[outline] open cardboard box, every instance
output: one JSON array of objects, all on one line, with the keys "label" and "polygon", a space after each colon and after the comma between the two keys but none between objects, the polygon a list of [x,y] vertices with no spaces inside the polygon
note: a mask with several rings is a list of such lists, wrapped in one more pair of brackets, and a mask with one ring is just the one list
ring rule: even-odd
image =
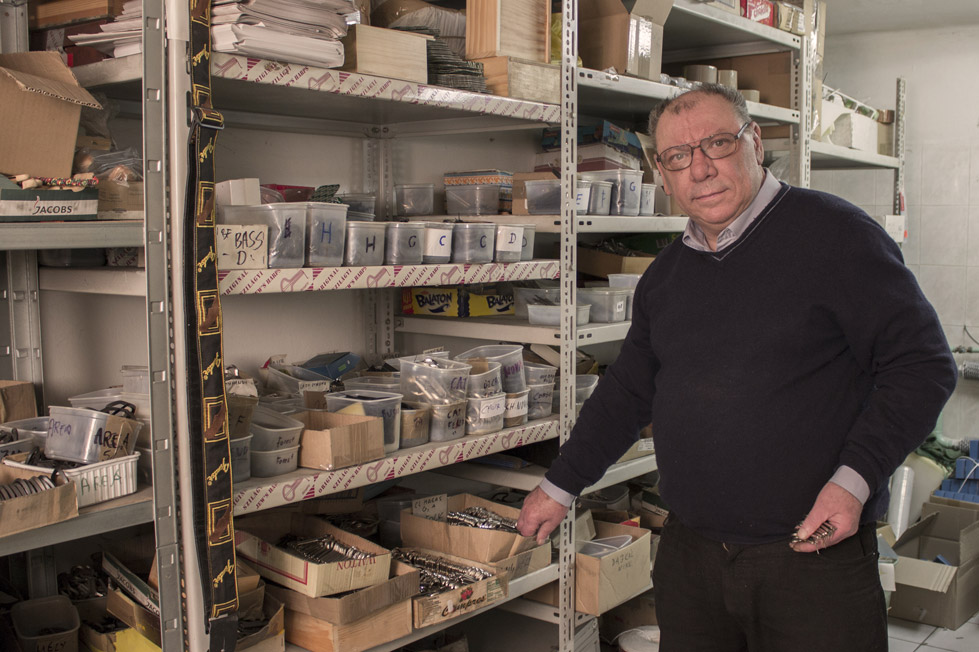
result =
[{"label": "open cardboard box", "polygon": [[580,0],[578,5],[579,53],[585,67],[600,70],[614,68],[617,73],[658,81],[662,63],[663,27],[673,6],[673,0]]},{"label": "open cardboard box", "polygon": [[[19,533],[77,517],[78,513],[76,485],[72,481],[35,494],[10,499],[0,502],[0,537]],[[0,465],[0,484],[9,484],[19,478],[28,479],[37,475],[35,471],[17,468],[6,465]]]},{"label": "open cardboard box", "polygon": [[549,542],[496,562],[489,564],[498,574],[506,573],[509,581],[511,581],[546,567],[551,564],[551,552],[552,548]]},{"label": "open cardboard box", "polygon": [[405,600],[388,606],[358,621],[341,625],[334,624],[307,614],[289,609],[285,610],[286,640],[311,652],[361,652],[408,635],[412,630],[412,600]]},{"label": "open cardboard box", "polygon": [[[387,581],[392,557],[389,551],[367,540],[342,530],[321,519],[294,513],[267,513],[236,520],[235,542],[237,553],[259,572],[262,577],[309,596],[318,597],[366,587]],[[375,555],[366,559],[317,564],[308,561],[269,542],[278,541],[286,532],[302,537],[330,535],[342,542]]]},{"label": "open cardboard box", "polygon": [[301,437],[299,466],[330,471],[337,469],[361,464],[384,457],[383,442],[383,420],[378,417],[336,413],[311,409],[291,416],[306,424]]},{"label": "open cardboard box", "polygon": [[[493,563],[509,558],[534,547],[534,539],[514,533],[449,524],[443,520],[435,520],[417,515],[410,509],[405,509],[401,516],[401,533],[403,545],[424,548],[484,563]],[[461,494],[448,497],[445,503],[445,512],[461,511],[470,507],[483,507],[504,517],[516,520],[520,513],[519,509],[489,501],[470,494]]]}]

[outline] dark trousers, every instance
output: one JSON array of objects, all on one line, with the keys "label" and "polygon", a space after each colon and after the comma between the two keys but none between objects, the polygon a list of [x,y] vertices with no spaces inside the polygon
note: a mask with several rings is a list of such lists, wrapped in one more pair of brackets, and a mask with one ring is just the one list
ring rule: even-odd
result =
[{"label": "dark trousers", "polygon": [[700,536],[671,516],[663,528],[653,574],[656,609],[661,633],[660,652],[800,652],[806,650],[841,652],[886,652],[888,646],[885,603],[877,568],[876,532],[872,524],[862,525],[855,535],[818,553],[797,553],[790,548],[787,540],[769,544],[747,546],[720,543]]}]

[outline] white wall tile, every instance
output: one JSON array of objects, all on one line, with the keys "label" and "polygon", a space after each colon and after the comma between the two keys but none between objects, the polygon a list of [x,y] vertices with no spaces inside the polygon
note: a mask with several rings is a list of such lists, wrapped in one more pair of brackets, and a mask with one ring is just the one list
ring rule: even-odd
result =
[{"label": "white wall tile", "polygon": [[888,652],[915,652],[918,648],[918,644],[893,638],[889,638],[888,643]]},{"label": "white wall tile", "polygon": [[912,203],[917,204],[921,203],[921,145],[907,145],[905,152],[905,199],[908,204]]},{"label": "white wall tile", "polygon": [[[956,389],[942,414],[951,417],[951,421],[946,421],[943,415],[944,434],[952,439],[973,439],[979,437],[979,382],[972,380],[965,380],[960,377],[957,384]],[[973,361],[977,360],[976,355],[967,357]],[[964,359],[960,355],[956,358]]]},{"label": "white wall tile", "polygon": [[979,267],[979,193],[977,193],[970,208],[967,264],[971,267]]},{"label": "white wall tile", "polygon": [[970,177],[970,203],[974,205],[979,205],[979,139],[972,144],[971,150]]},{"label": "white wall tile", "polygon": [[920,259],[920,243],[921,239],[920,224],[920,210],[918,206],[910,206],[906,214],[907,237],[902,247],[906,264],[910,266],[918,266]]},{"label": "white wall tile", "polygon": [[953,266],[942,266],[921,264],[918,277],[922,290],[936,310],[942,323],[960,325],[964,323],[965,311],[966,273],[965,267]]},{"label": "white wall tile", "polygon": [[875,204],[876,193],[875,170],[845,170],[836,172],[836,194],[856,205],[871,205]]},{"label": "white wall tile", "polygon": [[925,144],[922,149],[921,166],[921,204],[954,205],[959,204],[964,205],[969,203],[970,146],[950,142]]},{"label": "white wall tile", "polygon": [[967,305],[965,323],[970,327],[970,331],[979,330],[979,267],[969,267],[967,270]]},{"label": "white wall tile", "polygon": [[893,209],[893,199],[896,175],[896,171],[888,169],[874,171],[875,183],[875,203],[879,205],[887,205],[889,214]]},{"label": "white wall tile", "polygon": [[920,227],[921,238],[920,243],[919,262],[924,265],[958,265],[963,266],[967,265],[969,214],[968,206],[943,206],[923,205],[920,209]]},{"label": "white wall tile", "polygon": [[822,191],[832,194],[836,194],[835,189],[835,178],[836,172],[829,170],[813,170],[810,176],[810,185],[811,189]]}]

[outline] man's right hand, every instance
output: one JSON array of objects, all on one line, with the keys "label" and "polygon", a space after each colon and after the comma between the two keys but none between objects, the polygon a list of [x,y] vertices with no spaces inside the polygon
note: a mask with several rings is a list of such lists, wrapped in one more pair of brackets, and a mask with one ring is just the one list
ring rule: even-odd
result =
[{"label": "man's right hand", "polygon": [[568,509],[547,495],[541,488],[537,487],[526,497],[517,524],[517,528],[522,535],[528,537],[536,536],[536,540],[539,545],[547,541],[550,534],[562,521]]}]

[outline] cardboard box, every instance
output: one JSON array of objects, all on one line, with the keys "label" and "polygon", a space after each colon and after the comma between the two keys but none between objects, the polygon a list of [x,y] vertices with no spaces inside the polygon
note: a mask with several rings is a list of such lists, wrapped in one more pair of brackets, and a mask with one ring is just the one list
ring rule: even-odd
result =
[{"label": "cardboard box", "polygon": [[13,175],[24,174],[40,177],[70,177],[81,106],[101,109],[100,105],[89,92],[82,88],[56,52],[24,52],[0,55],[0,97],[4,98],[0,105],[0,121],[5,134],[0,142],[0,172]]},{"label": "cardboard box", "polygon": [[[0,176],[0,222],[60,222],[98,219],[98,190],[94,188],[85,188],[78,191],[51,189],[23,189],[4,176]],[[0,145],[0,157],[4,146]]]},{"label": "cardboard box", "polygon": [[799,35],[805,34],[805,15],[803,11],[797,7],[784,2],[777,2],[777,22],[775,26],[784,31]]},{"label": "cardboard box", "polygon": [[119,589],[110,589],[107,598],[107,611],[136,631],[140,635],[158,647],[161,645],[161,633],[159,616],[152,613],[134,601]]},{"label": "cardboard box", "polygon": [[774,26],[777,19],[777,10],[774,2],[770,0],[740,0],[741,4],[741,15],[751,21],[756,22],[770,26]]},{"label": "cardboard box", "polygon": [[[895,568],[896,590],[891,599],[891,616],[955,630],[979,610],[979,505],[937,503],[933,500],[922,506],[922,519],[903,533],[893,546],[899,557]],[[940,554],[949,564],[935,561]]]},{"label": "cardboard box", "polygon": [[632,598],[607,612],[600,617],[599,625],[604,639],[613,640],[627,630],[645,626],[658,624],[655,608],[654,592],[650,590]]},{"label": "cardboard box", "polygon": [[585,67],[600,70],[614,68],[618,73],[658,81],[661,72],[662,58],[663,27],[672,8],[673,0],[580,0],[578,6],[579,54]]},{"label": "cardboard box", "polygon": [[466,58],[472,60],[498,56],[516,57],[534,62],[548,63],[550,59],[550,27],[551,5],[550,0],[466,0]]},{"label": "cardboard box", "polygon": [[607,278],[608,274],[621,273],[642,274],[656,256],[636,251],[634,256],[625,256],[583,247],[577,247],[577,271],[594,276]]},{"label": "cardboard box", "polygon": [[[262,643],[282,636],[285,628],[285,611],[283,603],[266,591],[261,607],[261,617],[268,620],[265,626],[254,632],[237,640],[235,648],[236,652],[241,652],[245,650],[257,650]],[[239,608],[239,614],[243,609]]]},{"label": "cardboard box", "polygon": [[383,419],[376,417],[334,413],[320,410],[308,410],[292,416],[305,424],[301,439],[299,467],[332,470],[364,463],[384,457],[383,442]]},{"label": "cardboard box", "polygon": [[[335,527],[322,519],[296,514],[273,512],[240,519],[236,521],[235,542],[237,553],[259,572],[262,577],[312,597],[319,597],[370,586],[387,580],[390,569],[391,555],[389,551],[371,542]],[[270,543],[279,540],[286,532],[302,537],[330,535],[347,544],[376,555],[366,559],[317,564],[308,561]]]},{"label": "cardboard box", "polygon": [[504,56],[476,59],[482,64],[487,86],[493,94],[522,100],[552,104],[559,104],[561,100],[561,85],[560,66]]},{"label": "cardboard box", "polygon": [[0,380],[0,424],[26,419],[37,417],[35,389],[33,383],[25,381],[9,380]]},{"label": "cardboard box", "polygon": [[830,134],[830,141],[837,145],[875,154],[878,152],[878,123],[872,119],[854,112],[847,111],[835,119],[833,130]]},{"label": "cardboard box", "polygon": [[341,39],[344,48],[344,64],[340,70],[349,71],[425,84],[428,80],[427,65],[427,41],[434,37],[427,35],[360,24],[349,25],[347,35]]},{"label": "cardboard box", "polygon": [[[640,137],[637,133],[622,128],[608,121],[603,120],[591,125],[579,125],[577,133],[577,142],[579,147],[599,143],[607,145],[635,159],[641,158],[643,154],[643,146]],[[560,151],[561,145],[561,134],[559,129],[548,127],[543,131],[541,141],[541,150],[546,151]]]},{"label": "cardboard box", "polygon": [[76,22],[115,17],[119,15],[122,11],[124,0],[36,0],[29,3],[28,8],[28,25],[31,30],[70,24]]},{"label": "cardboard box", "polygon": [[489,564],[498,574],[506,573],[509,581],[519,578],[548,566],[551,562],[551,545],[549,542],[525,551],[511,557]]},{"label": "cardboard box", "polygon": [[420,287],[418,288],[403,288],[402,293],[402,313],[409,315],[428,315],[444,317],[465,317],[511,315],[515,312],[513,294],[479,293],[473,292],[463,287]]},{"label": "cardboard box", "polygon": [[[0,537],[7,536],[67,520],[78,516],[76,485],[72,482],[68,482],[52,489],[26,496],[10,499],[0,502]],[[22,469],[0,464],[0,484],[8,484],[19,478],[27,479],[37,475],[36,471]]]},{"label": "cardboard box", "polygon": [[99,211],[142,211],[144,206],[143,197],[144,184],[140,181],[134,181],[124,184],[108,181],[99,183],[98,190]]},{"label": "cardboard box", "polygon": [[[403,511],[401,517],[401,537],[404,545],[432,550],[484,563],[498,562],[534,547],[534,539],[514,533],[450,524],[442,520],[435,520],[414,514],[410,509]],[[516,520],[520,513],[519,509],[489,501],[470,494],[459,494],[447,498],[446,512],[461,511],[470,507],[483,507],[501,516]]]},{"label": "cardboard box", "polygon": [[291,609],[286,609],[285,614],[286,640],[312,652],[360,652],[408,635],[412,630],[412,601],[406,600],[387,607],[367,617],[349,624],[337,625]]},{"label": "cardboard box", "polygon": [[[581,554],[576,555],[575,611],[598,616],[627,600],[649,586],[651,566],[650,558],[651,544],[651,533],[646,529],[595,521],[596,539],[628,534],[634,541],[621,549],[599,558]],[[526,598],[557,606],[559,597],[558,583],[554,582],[527,594]]]},{"label": "cardboard box", "polygon": [[702,63],[713,65],[720,69],[730,69],[738,71],[738,88],[759,90],[761,103],[792,109],[793,92],[792,85],[792,56],[790,52],[729,57],[704,61]]},{"label": "cardboard box", "polygon": [[[442,622],[508,598],[509,578],[505,573],[487,578],[478,582],[432,596],[417,596],[412,598],[414,627],[417,629]],[[405,548],[408,550],[441,557],[451,562],[478,567],[491,572],[496,572],[492,566],[449,554],[417,548]]]},{"label": "cardboard box", "polygon": [[131,627],[114,632],[106,633],[98,632],[86,623],[82,622],[79,629],[79,640],[87,646],[93,652],[161,652],[161,647],[150,640]]},{"label": "cardboard box", "polygon": [[[576,150],[577,169],[580,172],[616,169],[627,169],[636,170],[640,169],[641,163],[640,159],[604,143],[594,143],[580,146]],[[552,171],[559,172],[562,166],[561,151],[548,151],[535,154],[534,172]]]},{"label": "cardboard box", "polygon": [[[149,582],[145,581],[108,551],[103,551],[102,558],[102,568],[129,597],[133,599],[149,612],[158,617],[160,616],[159,597],[157,589]],[[155,561],[151,568],[156,569]],[[153,571],[149,574],[153,576]]]},{"label": "cardboard box", "polygon": [[393,562],[388,580],[341,596],[333,597],[310,597],[296,591],[272,585],[267,588],[268,593],[278,599],[291,611],[336,625],[351,624],[368,617],[395,604],[407,601],[420,592],[420,572],[416,569],[406,566],[399,575],[395,567],[398,562]]}]

